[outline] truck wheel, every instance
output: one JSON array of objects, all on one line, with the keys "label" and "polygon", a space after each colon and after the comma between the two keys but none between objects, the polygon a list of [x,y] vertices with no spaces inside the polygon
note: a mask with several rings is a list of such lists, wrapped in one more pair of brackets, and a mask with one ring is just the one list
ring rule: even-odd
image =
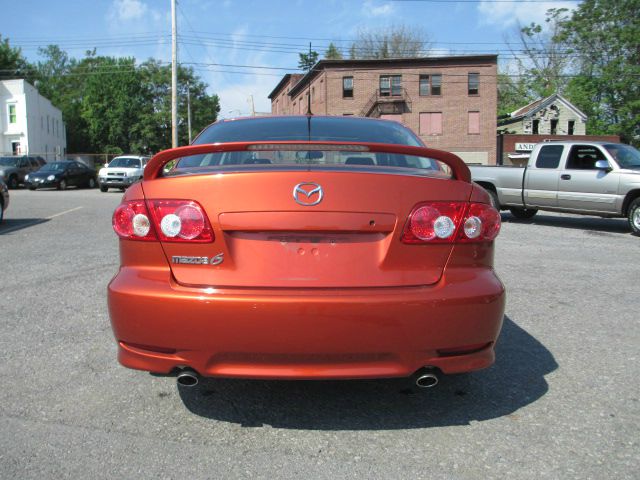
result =
[{"label": "truck wheel", "polygon": [[628,214],[628,218],[629,224],[632,230],[632,235],[640,236],[640,198],[636,198],[629,207]]},{"label": "truck wheel", "polygon": [[526,220],[530,219],[534,217],[538,211],[537,209],[514,208],[510,208],[510,211],[512,215],[518,219],[522,220]]},{"label": "truck wheel", "polygon": [[101,184],[100,189],[101,192],[106,192],[108,191],[108,187],[106,186],[102,186]]}]

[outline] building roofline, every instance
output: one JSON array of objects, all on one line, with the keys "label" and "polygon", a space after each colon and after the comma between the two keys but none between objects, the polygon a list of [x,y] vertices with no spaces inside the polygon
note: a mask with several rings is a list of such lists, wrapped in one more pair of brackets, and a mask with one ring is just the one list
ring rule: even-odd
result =
[{"label": "building roofline", "polygon": [[395,58],[385,59],[324,59],[317,62],[295,85],[288,94],[292,97],[296,95],[309,83],[323,71],[329,68],[357,68],[378,67],[382,65],[390,66],[421,65],[427,66],[433,64],[453,64],[461,62],[474,62],[481,63],[486,62],[497,63],[498,54],[490,54],[486,55],[471,55],[428,57]]},{"label": "building roofline", "polygon": [[[583,121],[587,121],[587,115],[568,100],[558,93],[555,93],[545,98],[539,98],[518,109],[511,113],[512,117],[505,119],[497,124],[500,126],[514,123],[523,119],[531,116],[540,110],[545,108],[556,100],[559,100],[581,117]],[[539,101],[538,105],[519,115],[513,116],[516,112],[523,110]]]},{"label": "building roofline", "polygon": [[268,96],[269,100],[275,97],[280,90],[284,87],[291,77],[293,75],[290,73],[286,73],[282,78],[276,86],[271,92]]}]

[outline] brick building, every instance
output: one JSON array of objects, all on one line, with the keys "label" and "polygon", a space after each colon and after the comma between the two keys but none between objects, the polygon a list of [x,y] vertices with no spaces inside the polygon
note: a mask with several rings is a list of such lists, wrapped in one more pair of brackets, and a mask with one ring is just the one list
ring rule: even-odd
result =
[{"label": "brick building", "polygon": [[308,95],[311,95],[311,112],[320,115],[350,115],[385,118],[401,122],[416,132],[428,146],[453,152],[469,163],[496,164],[497,55],[467,56],[365,60],[321,60],[304,76],[289,74],[284,76],[269,96],[273,115],[306,114],[308,107]]}]

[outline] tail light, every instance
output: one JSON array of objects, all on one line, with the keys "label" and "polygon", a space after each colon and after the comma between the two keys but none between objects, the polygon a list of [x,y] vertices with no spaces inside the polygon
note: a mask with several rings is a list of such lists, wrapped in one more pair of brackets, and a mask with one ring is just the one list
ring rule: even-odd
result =
[{"label": "tail light", "polygon": [[142,200],[124,202],[115,210],[112,221],[114,230],[119,237],[124,239],[154,241],[159,240],[169,242],[194,242],[205,243],[212,242],[215,238],[209,222],[202,208],[197,202],[184,200],[151,200],[146,203]]},{"label": "tail light", "polygon": [[214,241],[213,231],[205,214],[201,206],[196,201],[176,200],[148,200],[154,223],[159,227],[157,231],[161,241],[172,242],[191,242],[206,243]]},{"label": "tail light", "polygon": [[464,202],[431,202],[417,205],[410,214],[400,240],[408,244],[420,244],[453,243],[454,241],[462,243],[490,241],[495,239],[499,232],[501,223],[501,218],[499,212],[489,205],[477,203],[468,204]]},{"label": "tail light", "polygon": [[117,207],[112,218],[112,225],[114,230],[119,237],[132,240],[153,241],[158,239],[151,224],[149,214],[146,206],[144,200],[136,200],[124,202]]}]

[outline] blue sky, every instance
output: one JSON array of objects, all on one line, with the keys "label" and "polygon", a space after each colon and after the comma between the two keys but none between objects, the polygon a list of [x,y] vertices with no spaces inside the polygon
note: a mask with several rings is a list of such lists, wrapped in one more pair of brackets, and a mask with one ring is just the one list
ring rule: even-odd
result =
[{"label": "blue sky", "polygon": [[[524,0],[276,0],[178,0],[179,61],[195,65],[197,72],[210,86],[210,92],[220,94],[222,118],[250,112],[249,98],[253,95],[256,111],[271,111],[267,96],[286,71],[295,71],[298,61],[297,52],[307,49],[311,40],[314,50],[322,53],[330,41],[346,48],[359,31],[401,24],[422,30],[431,41],[431,54],[498,53],[506,63],[511,57],[505,40],[513,37],[518,25],[544,21],[544,11],[553,7],[573,8],[579,2]],[[166,61],[171,59],[170,0],[68,0],[62,1],[4,0],[0,20],[0,35],[20,47],[29,59],[37,60],[37,46],[57,43],[72,56],[82,57],[85,50],[97,47],[97,54],[134,56],[139,62],[151,57]]]}]

